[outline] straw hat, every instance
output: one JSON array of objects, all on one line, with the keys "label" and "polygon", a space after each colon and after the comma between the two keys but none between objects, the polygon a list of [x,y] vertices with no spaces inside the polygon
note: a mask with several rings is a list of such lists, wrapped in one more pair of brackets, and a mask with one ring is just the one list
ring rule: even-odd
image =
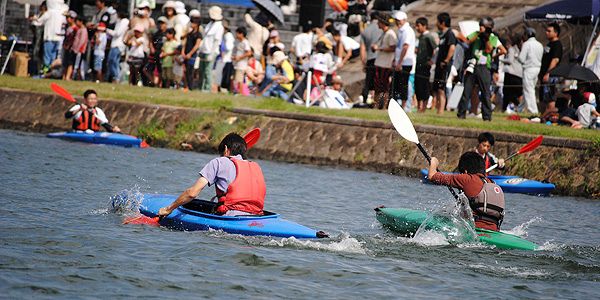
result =
[{"label": "straw hat", "polygon": [[279,65],[285,60],[289,58],[284,54],[284,52],[283,51],[277,51],[273,53],[272,60],[273,64],[278,65]]},{"label": "straw hat", "polygon": [[222,10],[220,7],[216,6],[211,6],[209,10],[209,15],[210,19],[217,21],[221,21],[223,18],[222,14]]}]

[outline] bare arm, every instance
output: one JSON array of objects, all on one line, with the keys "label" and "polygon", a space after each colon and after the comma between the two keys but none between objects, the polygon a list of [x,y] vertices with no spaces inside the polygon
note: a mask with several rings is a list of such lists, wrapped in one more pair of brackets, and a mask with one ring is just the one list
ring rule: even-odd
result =
[{"label": "bare arm", "polygon": [[367,52],[366,45],[362,42],[361,41],[360,48],[360,57],[363,64],[364,65],[366,65],[367,57]]},{"label": "bare arm", "polygon": [[207,179],[201,176],[193,185],[180,194],[180,196],[172,203],[169,206],[161,208],[158,213],[159,216],[166,216],[170,214],[175,209],[180,206],[188,203],[196,197],[208,183]]},{"label": "bare arm", "polygon": [[448,64],[451,60],[454,54],[456,47],[456,45],[451,45],[449,49],[447,57],[444,59],[444,63]]}]

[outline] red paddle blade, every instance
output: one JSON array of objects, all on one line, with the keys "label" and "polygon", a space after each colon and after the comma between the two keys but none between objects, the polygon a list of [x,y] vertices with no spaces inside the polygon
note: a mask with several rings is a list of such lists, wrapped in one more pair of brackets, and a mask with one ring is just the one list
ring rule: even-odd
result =
[{"label": "red paddle blade", "polygon": [[50,86],[53,91],[60,96],[69,101],[74,103],[78,103],[77,102],[69,92],[68,92],[63,88],[57,84],[55,83],[51,83]]},{"label": "red paddle blade", "polygon": [[260,132],[261,134],[260,128],[254,128],[244,136],[244,140],[245,140],[247,145],[247,149],[249,149],[253,147],[258,141],[260,138]]},{"label": "red paddle blade", "polygon": [[156,226],[160,226],[159,221],[159,217],[155,217],[151,218],[147,216],[143,215],[140,215],[140,216],[128,218],[124,220],[123,224],[132,224],[143,225]]},{"label": "red paddle blade", "polygon": [[543,140],[543,135],[542,137],[541,135],[536,138],[521,148],[517,153],[520,154],[524,153],[529,152],[535,149],[539,146],[540,146]]}]

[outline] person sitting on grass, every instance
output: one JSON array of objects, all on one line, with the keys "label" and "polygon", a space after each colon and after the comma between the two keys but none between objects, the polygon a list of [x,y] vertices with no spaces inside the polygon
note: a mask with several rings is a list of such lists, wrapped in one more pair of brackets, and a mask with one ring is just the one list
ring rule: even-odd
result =
[{"label": "person sitting on grass", "polygon": [[213,159],[207,163],[199,173],[200,176],[192,186],[187,189],[171,204],[159,210],[158,216],[168,216],[178,207],[192,201],[208,185],[215,185],[219,205],[216,210],[216,214],[228,216],[251,215],[263,215],[264,201],[266,193],[266,186],[262,170],[257,163],[245,159],[247,148],[245,140],[239,134],[229,133],[221,142],[218,147],[220,157]]},{"label": "person sitting on grass", "polygon": [[65,114],[65,119],[73,119],[72,125],[72,129],[76,131],[84,131],[89,133],[99,131],[101,126],[105,128],[109,132],[114,132],[121,133],[120,127],[111,125],[102,109],[96,106],[98,102],[97,99],[97,94],[95,90],[89,89],[84,92],[84,102],[81,104],[77,104],[70,108]]},{"label": "person sitting on grass", "polygon": [[429,181],[435,184],[444,185],[463,190],[465,195],[469,200],[469,205],[473,213],[475,227],[488,230],[499,231],[504,217],[505,201],[502,189],[490,179],[485,176],[485,166],[484,161],[478,152],[466,152],[460,158],[458,166],[459,174],[443,174],[437,171],[439,163],[437,157],[432,157],[429,168]]},{"label": "person sitting on grass", "polygon": [[600,125],[598,122],[598,117],[600,117],[600,113],[598,113],[595,106],[596,102],[595,95],[589,92],[584,93],[584,98],[586,102],[579,106],[577,110],[578,119],[581,124],[583,128],[600,129]]}]

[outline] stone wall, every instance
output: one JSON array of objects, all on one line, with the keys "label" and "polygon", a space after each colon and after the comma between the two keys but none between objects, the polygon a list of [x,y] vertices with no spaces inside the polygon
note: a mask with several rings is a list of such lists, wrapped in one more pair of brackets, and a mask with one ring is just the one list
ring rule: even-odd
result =
[{"label": "stone wall", "polygon": [[[104,99],[100,104],[112,121],[125,131],[135,134],[139,128],[153,122],[161,125],[168,134],[166,143],[155,143],[177,148],[193,149],[197,151],[213,151],[220,138],[216,132],[221,123],[233,124],[231,128],[244,133],[252,127],[261,127],[262,138],[249,154],[256,158],[297,163],[338,166],[417,177],[419,169],[425,167],[424,159],[415,145],[402,139],[388,122],[358,120],[354,119],[243,109],[216,112],[174,107],[130,103]],[[547,180],[557,185],[556,194],[600,198],[600,158],[597,145],[584,141],[546,137],[542,146],[531,153],[515,157],[508,165],[506,173],[539,180]],[[52,95],[0,89],[0,127],[5,128],[43,132],[69,129],[70,123],[62,116],[71,104]],[[428,126],[415,126],[421,142],[431,154],[439,158],[442,163],[441,169],[450,170],[456,166],[460,155],[476,145],[479,132],[474,130]],[[514,152],[531,140],[533,136],[497,132],[494,152],[502,158]],[[193,123],[192,134],[175,134],[178,125],[195,119],[204,121]]]}]

